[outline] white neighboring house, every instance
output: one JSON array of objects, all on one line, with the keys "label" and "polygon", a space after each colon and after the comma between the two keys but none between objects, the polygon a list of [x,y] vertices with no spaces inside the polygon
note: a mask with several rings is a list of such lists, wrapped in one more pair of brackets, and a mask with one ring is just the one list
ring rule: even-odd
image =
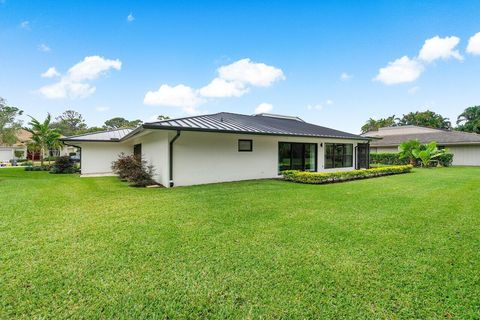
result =
[{"label": "white neighboring house", "polygon": [[223,112],[220,113],[146,123],[135,129],[123,129],[69,137],[62,139],[65,144],[81,148],[81,175],[86,176],[112,175],[111,163],[118,158],[120,153],[141,155],[155,170],[155,180],[167,187],[253,179],[278,178],[282,170],[293,169],[312,171],[334,171],[368,167],[368,138],[308,123],[296,117],[267,114],[261,114],[252,116]]},{"label": "white neighboring house", "polygon": [[387,127],[381,128],[377,131],[369,131],[362,135],[366,137],[379,138],[381,139],[373,139],[370,144],[370,152],[375,153],[393,153],[398,152],[398,146],[404,141],[417,139],[422,143],[427,143],[433,141],[437,142],[438,147],[443,148],[447,148],[453,155],[453,165],[457,165],[480,166],[480,134],[445,130],[409,125],[407,126]]}]

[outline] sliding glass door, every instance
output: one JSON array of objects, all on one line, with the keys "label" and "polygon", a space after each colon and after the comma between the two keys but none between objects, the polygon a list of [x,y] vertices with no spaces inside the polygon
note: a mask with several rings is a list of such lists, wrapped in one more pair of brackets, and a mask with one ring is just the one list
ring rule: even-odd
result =
[{"label": "sliding glass door", "polygon": [[279,142],[279,172],[286,170],[316,171],[317,171],[317,144],[309,143],[299,143],[283,142]]}]

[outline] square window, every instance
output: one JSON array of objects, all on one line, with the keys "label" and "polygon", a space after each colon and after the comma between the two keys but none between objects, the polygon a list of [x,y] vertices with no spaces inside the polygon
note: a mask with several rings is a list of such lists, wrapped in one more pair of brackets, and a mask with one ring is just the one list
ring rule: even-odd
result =
[{"label": "square window", "polygon": [[238,151],[241,152],[251,152],[253,149],[253,141],[251,140],[238,140]]}]

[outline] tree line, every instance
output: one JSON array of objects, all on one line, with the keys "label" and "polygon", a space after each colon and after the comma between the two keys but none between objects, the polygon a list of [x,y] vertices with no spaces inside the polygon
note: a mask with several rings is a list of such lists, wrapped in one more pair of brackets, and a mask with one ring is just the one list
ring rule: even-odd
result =
[{"label": "tree line", "polygon": [[439,114],[429,110],[421,112],[412,112],[405,114],[401,117],[397,117],[394,115],[385,118],[377,119],[369,118],[361,128],[362,133],[365,133],[369,131],[378,131],[379,128],[396,126],[413,125],[440,129],[461,131],[465,132],[480,133],[480,106],[473,106],[465,109],[457,118],[455,127],[453,127],[451,121]]}]

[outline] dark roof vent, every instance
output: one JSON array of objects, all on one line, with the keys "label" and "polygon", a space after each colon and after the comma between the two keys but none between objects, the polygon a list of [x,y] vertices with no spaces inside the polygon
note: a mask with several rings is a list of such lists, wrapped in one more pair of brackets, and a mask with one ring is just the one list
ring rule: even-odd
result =
[{"label": "dark roof vent", "polygon": [[113,137],[109,139],[112,141],[119,141],[119,138]]}]

